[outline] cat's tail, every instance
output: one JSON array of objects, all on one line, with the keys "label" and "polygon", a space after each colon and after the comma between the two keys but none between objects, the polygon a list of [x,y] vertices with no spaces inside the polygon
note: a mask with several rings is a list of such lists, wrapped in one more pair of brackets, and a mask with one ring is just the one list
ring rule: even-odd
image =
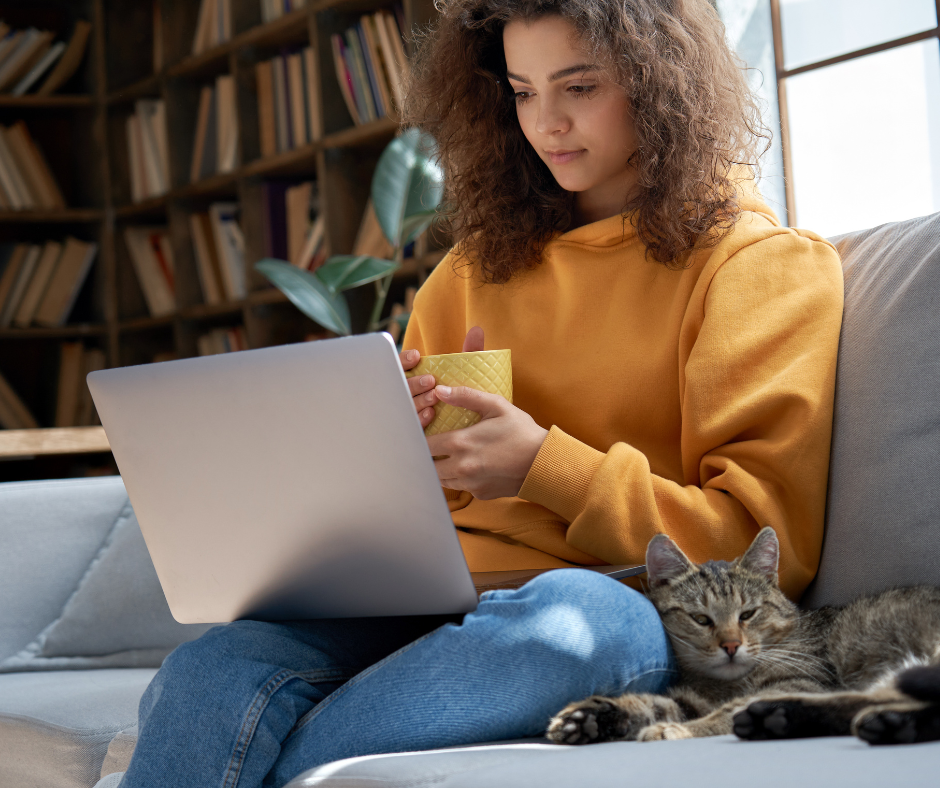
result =
[{"label": "cat's tail", "polygon": [[897,675],[897,686],[900,691],[916,699],[925,701],[940,702],[940,664],[910,668]]}]

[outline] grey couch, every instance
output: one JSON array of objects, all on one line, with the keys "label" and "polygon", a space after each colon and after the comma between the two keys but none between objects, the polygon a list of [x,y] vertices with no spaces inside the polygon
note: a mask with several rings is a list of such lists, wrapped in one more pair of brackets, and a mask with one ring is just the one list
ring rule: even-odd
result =
[{"label": "grey couch", "polygon": [[[200,634],[202,628],[177,625],[169,615],[120,478],[0,484],[0,785],[4,788],[115,788],[134,748],[137,701],[163,658],[176,644]],[[936,215],[835,238],[844,260],[846,307],[840,352],[826,533],[820,574],[803,601],[808,606],[844,602],[861,593],[900,584],[940,582],[940,216]],[[713,739],[650,743],[618,743],[576,748],[530,742],[367,757],[337,762],[298,776],[290,785],[356,788],[368,786],[512,787],[582,785],[590,782],[714,786],[755,779],[761,786],[935,786],[940,762],[940,743],[877,749],[850,738],[754,743],[722,737]]]}]

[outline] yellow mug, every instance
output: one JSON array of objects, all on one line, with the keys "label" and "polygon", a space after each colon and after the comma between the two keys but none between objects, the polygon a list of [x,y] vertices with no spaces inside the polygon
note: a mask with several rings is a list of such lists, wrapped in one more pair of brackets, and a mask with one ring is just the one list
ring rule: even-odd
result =
[{"label": "yellow mug", "polygon": [[[423,356],[414,368],[405,372],[407,378],[428,374],[434,375],[436,384],[453,387],[464,386],[502,396],[511,403],[513,390],[512,381],[511,350],[506,349]],[[475,412],[439,401],[434,405],[435,417],[423,431],[428,436],[463,428],[479,422],[481,416]]]}]

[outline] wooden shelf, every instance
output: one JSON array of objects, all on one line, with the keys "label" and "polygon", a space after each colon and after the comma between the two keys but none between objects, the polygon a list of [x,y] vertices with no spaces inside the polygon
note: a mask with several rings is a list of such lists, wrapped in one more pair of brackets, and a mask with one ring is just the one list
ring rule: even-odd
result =
[{"label": "wooden shelf", "polygon": [[105,216],[105,211],[101,209],[89,208],[68,208],[61,210],[36,210],[0,211],[0,223],[46,224],[51,223],[76,223],[95,222],[103,220]]},{"label": "wooden shelf", "polygon": [[65,454],[76,454],[102,452],[110,452],[110,446],[103,427],[91,427],[54,428],[18,430],[0,430],[0,458],[6,459]]},{"label": "wooden shelf", "polygon": [[77,324],[58,327],[34,327],[18,328],[10,327],[0,329],[0,339],[33,339],[37,338],[48,339],[72,339],[86,337],[100,337],[106,335],[108,329],[106,325],[96,324]]},{"label": "wooden shelf", "polygon": [[22,96],[0,95],[0,109],[47,109],[70,108],[89,108],[94,106],[96,100],[90,95],[74,95],[65,94],[46,96],[26,95]]}]

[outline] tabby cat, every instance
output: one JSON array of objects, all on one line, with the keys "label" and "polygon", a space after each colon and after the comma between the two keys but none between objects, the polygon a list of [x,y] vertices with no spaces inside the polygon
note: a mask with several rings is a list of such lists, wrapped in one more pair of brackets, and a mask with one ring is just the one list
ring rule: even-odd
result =
[{"label": "tabby cat", "polygon": [[546,735],[555,742],[573,744],[621,740],[677,739],[735,733],[743,739],[774,739],[854,734],[873,744],[916,742],[940,739],[940,589],[925,587],[895,589],[858,600],[843,608],[825,608],[802,612],[782,594],[777,584],[778,542],[773,529],[763,528],[744,555],[732,562],[712,561],[696,566],[665,534],[654,537],[647,550],[650,597],[659,612],[679,663],[680,679],[667,695],[629,694],[615,698],[595,696],[569,705],[552,719]]}]

